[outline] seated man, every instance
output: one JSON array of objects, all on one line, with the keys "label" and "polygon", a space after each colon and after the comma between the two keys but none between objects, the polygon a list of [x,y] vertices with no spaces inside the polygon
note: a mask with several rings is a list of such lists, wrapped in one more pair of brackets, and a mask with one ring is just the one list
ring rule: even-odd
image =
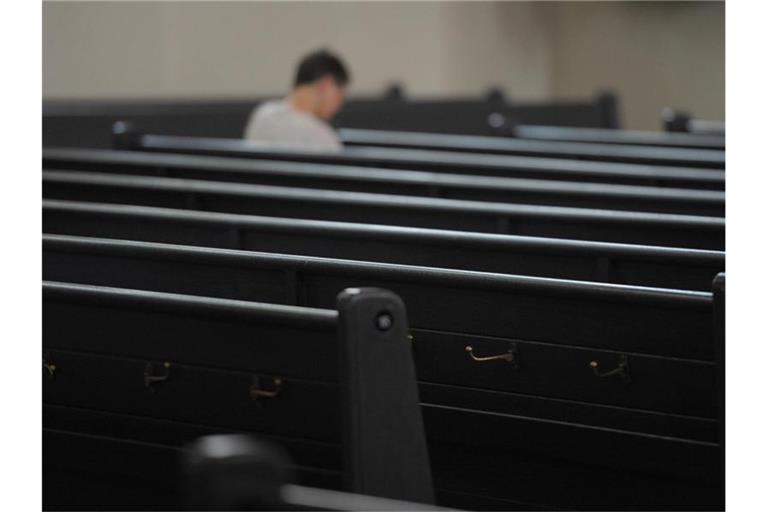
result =
[{"label": "seated man", "polygon": [[305,56],[299,64],[293,89],[285,99],[264,102],[254,110],[250,117],[245,133],[245,139],[298,149],[315,149],[339,151],[343,147],[334,130],[327,122],[341,107],[349,77],[344,65],[338,57],[324,50],[320,50]]}]

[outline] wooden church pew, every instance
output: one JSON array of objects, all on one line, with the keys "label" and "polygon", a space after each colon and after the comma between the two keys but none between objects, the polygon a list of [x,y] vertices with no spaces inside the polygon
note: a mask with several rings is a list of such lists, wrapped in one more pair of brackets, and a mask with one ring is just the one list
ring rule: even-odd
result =
[{"label": "wooden church pew", "polygon": [[600,91],[589,101],[577,100],[531,103],[521,103],[508,100],[500,90],[490,90],[483,99],[467,97],[411,99],[403,96],[399,89],[394,89],[393,98],[345,102],[344,106],[332,121],[336,127],[384,130],[408,130],[431,133],[459,133],[473,135],[505,135],[504,128],[518,123],[609,128],[619,128],[618,99],[611,91]]},{"label": "wooden church pew", "polygon": [[[139,290],[48,281],[43,283],[43,402],[57,408],[98,411],[192,426],[201,425],[231,431],[264,431],[288,437],[331,439],[341,446],[344,477],[349,491],[430,504],[434,498],[414,371],[405,310],[401,299],[386,290],[357,287],[339,293],[334,310],[295,307]],[[106,441],[123,439],[113,424],[109,436],[80,433],[79,471],[94,474]],[[59,445],[73,440],[66,427],[47,415],[48,446],[53,452],[67,450]],[[111,460],[111,464],[136,472],[141,470],[120,457]],[[383,428],[396,447],[381,445],[378,432]],[[314,370],[307,373],[306,361],[311,359]],[[301,417],[313,416],[311,428]],[[117,420],[118,425],[130,430],[130,425]],[[48,498],[56,501],[55,490]],[[304,356],[295,358],[296,349]]]},{"label": "wooden church pew", "polygon": [[[484,97],[454,97],[427,99],[413,99],[403,95],[402,87],[395,85],[385,96],[353,97],[346,100],[342,109],[332,121],[337,127],[403,129],[419,131],[484,135],[498,134],[498,121],[506,126],[515,123],[618,128],[617,99],[613,93],[602,92],[587,100],[528,104],[508,101],[498,92],[491,91]],[[204,99],[176,101],[129,100],[111,101],[43,101],[43,146],[90,147],[110,148],[111,144],[110,128],[116,121],[123,120],[137,123],[153,133],[175,135],[237,138],[243,135],[249,116],[254,108],[268,97],[212,101]],[[496,118],[493,124],[489,119],[492,115]]]},{"label": "wooden church pew", "polygon": [[271,216],[359,222],[509,234],[720,250],[724,248],[724,219],[711,217],[495,203],[433,198],[279,187],[195,180],[117,175],[83,172],[43,171],[43,194],[45,198],[155,206]]},{"label": "wooden church pew", "polygon": [[448,151],[366,147],[347,148],[342,153],[280,149],[263,144],[236,139],[224,139],[144,135],[118,125],[114,148],[148,152],[188,154],[302,162],[308,162],[471,175],[510,177],[669,187],[678,188],[725,190],[725,174],[722,168],[704,168],[631,164],[615,162],[582,161],[570,159],[499,155]]},{"label": "wooden church pew", "polygon": [[83,171],[224,181],[244,183],[435,197],[528,204],[535,204],[713,216],[725,216],[725,193],[720,191],[696,190],[506,178],[453,175],[407,171],[397,171],[287,162],[259,162],[247,160],[183,155],[147,154],[132,152],[89,150],[45,150],[42,164],[46,169]]},{"label": "wooden church pew", "polygon": [[724,252],[516,236],[338,222],[266,217],[138,206],[52,200],[43,200],[43,233],[149,241],[268,252],[276,252],[417,265],[647,286],[701,290],[710,290],[713,276],[725,269]]},{"label": "wooden church pew", "polygon": [[702,148],[681,148],[662,146],[643,146],[624,144],[604,144],[588,142],[561,141],[490,137],[467,135],[431,134],[400,131],[342,129],[339,133],[339,137],[345,146],[353,146],[453,151],[458,152],[553,158],[563,158],[590,161],[615,162],[634,164],[723,169],[725,165],[725,151]]},{"label": "wooden church pew", "polygon": [[586,142],[608,144],[626,144],[633,145],[712,149],[725,150],[725,137],[721,135],[697,135],[685,133],[623,130],[616,129],[523,125],[513,126],[513,133],[515,137],[528,140],[537,140],[575,142]]},{"label": "wooden church pew", "polygon": [[[44,277],[78,282],[331,309],[333,292],[343,286],[385,285],[402,294],[409,309],[413,350],[438,504],[504,508],[657,509],[682,508],[717,509],[721,497],[723,439],[722,368],[724,340],[712,325],[722,321],[724,276],[716,281],[714,292],[667,290],[432,268],[446,260],[443,249],[430,253],[411,247],[428,266],[420,267],[124,241],[44,236]],[[108,236],[175,237],[169,242],[225,246],[253,249],[240,227],[211,230],[213,219],[241,222],[239,215],[192,211],[210,209],[290,217],[312,215],[340,221],[433,223],[448,202],[373,194],[333,193],[342,199],[326,200],[331,192],[198,181],[62,172],[45,172],[45,197],[184,208],[200,223],[172,235],[145,216],[122,217],[122,227]],[[340,396],[337,383],[325,380],[310,356],[286,333],[275,333],[294,368],[284,382],[300,382],[302,417],[287,421],[274,408],[285,392],[262,404],[260,420],[248,428],[286,439],[302,465],[303,477],[327,487],[340,486],[339,436],[332,424],[333,396]],[[88,403],[48,404],[44,413],[66,425],[87,424],[87,432],[50,429],[45,434],[59,438],[57,446],[97,439],[132,461],[133,478],[142,470],[141,458],[135,452],[172,455],[172,443],[157,441],[203,428],[230,428],[239,420],[223,401],[195,411],[158,407],[150,418],[138,417],[126,446],[116,425],[138,414],[131,401],[104,402],[106,410],[91,411]],[[704,232],[724,229],[722,218],[681,222],[683,217],[612,212],[611,218],[625,222],[626,236],[648,241],[648,225],[679,226],[669,245],[703,242]],[[647,173],[638,166],[625,166],[622,179],[650,178],[649,185],[672,184],[683,175],[700,188],[718,189],[723,173],[660,168],[661,173]],[[608,216],[573,208],[517,208],[518,216],[539,216],[541,230],[551,236],[544,220],[558,218],[557,237],[586,218],[609,225]],[[409,233],[414,244],[449,243],[441,233],[425,234],[422,229],[367,225],[365,233]],[[87,366],[89,376],[108,373],[110,356],[96,352],[73,363],[66,349],[53,354],[71,366]],[[338,229],[341,222],[261,218],[260,229],[291,231],[310,221],[312,229]],[[110,224],[71,218],[59,229],[109,230]],[[517,232],[516,219],[495,217],[492,231]],[[436,226],[477,230],[458,215],[441,220]],[[654,248],[610,248],[618,254],[653,254]],[[437,172],[456,170],[460,161],[445,157]],[[489,244],[496,235],[460,232],[467,244],[474,235]],[[593,167],[582,175],[605,180],[606,167]],[[584,171],[567,162],[555,171],[573,176]],[[390,161],[382,152],[381,166],[401,166],[403,151]],[[453,201],[452,207],[464,202],[463,218],[478,212],[466,201]],[[490,156],[477,154],[480,167],[494,169]],[[698,251],[662,249],[685,259]],[[87,326],[60,329],[67,337],[86,330]],[[129,206],[92,204],[80,208],[133,208]],[[349,258],[348,249],[339,246],[332,256]],[[321,247],[302,240],[296,251]],[[610,273],[598,256],[597,275]],[[213,421],[199,419],[221,409],[225,410]],[[72,400],[87,401],[87,392],[77,391]],[[341,163],[308,156],[306,162]],[[215,394],[207,389],[195,391],[203,399]],[[386,204],[388,215],[370,215]],[[170,381],[160,380],[155,398]],[[572,255],[588,245],[576,241]],[[110,373],[110,381],[118,391],[122,385]],[[721,248],[718,235],[706,242]],[[554,240],[562,249],[574,241]],[[360,173],[347,186],[359,186]],[[141,321],[124,329],[142,329]],[[284,244],[276,237],[270,248]],[[461,165],[471,166],[470,155]]]},{"label": "wooden church pew", "polygon": [[684,133],[694,137],[709,137],[716,136],[725,137],[725,121],[718,121],[692,118],[689,113],[667,108],[662,110],[662,124],[665,131],[672,134]]},{"label": "wooden church pew", "polygon": [[329,510],[369,511],[441,510],[435,506],[418,503],[295,485],[290,471],[285,470],[292,462],[279,445],[256,436],[239,434],[221,434],[203,436],[184,446],[180,459],[180,473],[187,504],[193,510]]},{"label": "wooden church pew", "polygon": [[[384,283],[410,299],[412,331],[429,330],[420,345],[417,335],[416,348],[424,346],[424,361],[446,359],[475,366],[458,339],[466,335],[495,336],[505,338],[539,340],[599,350],[606,349],[634,355],[650,354],[691,360],[671,372],[657,369],[657,382],[645,385],[669,388],[696,385],[711,379],[702,361],[713,360],[711,294],[514,276],[303,257],[137,242],[50,235],[44,236],[44,277],[49,280],[66,280],[104,286],[126,287],[324,308],[344,282]],[[650,396],[637,388],[631,395],[611,396],[593,388],[587,397],[561,380],[516,385],[491,378],[488,384],[498,389],[574,399],[574,393],[590,401],[702,417],[715,415],[714,397],[697,400],[682,395]],[[432,367],[433,380],[449,384],[465,378],[468,385],[473,379],[450,374],[458,370],[455,364],[452,369]],[[578,364],[569,370],[581,387],[596,379],[586,363],[582,372]],[[604,315],[605,334],[588,332],[588,323]],[[455,290],[455,299],[428,306],[447,288]],[[475,348],[486,352],[505,344],[488,340]],[[494,311],[478,311],[491,301],[499,304]],[[527,320],[507,318],[506,311],[516,311]],[[537,373],[560,372],[554,363],[551,368],[537,368]],[[317,368],[306,376],[320,379]],[[685,376],[694,379],[690,382],[677,382]],[[651,368],[661,361],[645,361]],[[526,349],[537,353],[543,347],[533,347]],[[552,325],[534,327],[546,321]],[[616,360],[609,353],[601,357]],[[683,362],[670,362],[673,368]],[[552,311],[557,307],[568,311]]]},{"label": "wooden church pew", "polygon": [[[334,290],[348,282],[393,285],[409,305],[415,358],[425,409],[427,435],[433,445],[474,446],[471,451],[461,450],[463,463],[477,469],[491,453],[514,453],[529,474],[542,461],[565,460],[564,478],[570,482],[588,460],[591,476],[632,471],[634,486],[647,490],[638,503],[668,505],[675,500],[651,482],[656,478],[680,487],[716,479],[718,455],[715,346],[712,331],[712,294],[655,290],[429,269],[417,269],[304,258],[61,237],[46,237],[44,267],[46,279],[70,278],[79,281],[231,296],[323,306]],[[570,500],[594,500],[598,483],[591,480]],[[448,471],[447,447],[434,454],[442,471]],[[602,378],[597,376],[621,363],[626,356],[625,370]],[[507,355],[492,361],[474,361],[471,356]],[[316,379],[316,365],[303,369],[304,378]],[[541,499],[542,481],[527,496]],[[609,491],[603,499],[615,506],[618,498]],[[470,485],[479,485],[489,474],[481,472]],[[562,485],[549,465],[545,473]],[[504,498],[504,492],[497,488],[489,495]],[[698,497],[705,503],[712,496],[705,492]],[[318,435],[314,429],[296,434]]]}]

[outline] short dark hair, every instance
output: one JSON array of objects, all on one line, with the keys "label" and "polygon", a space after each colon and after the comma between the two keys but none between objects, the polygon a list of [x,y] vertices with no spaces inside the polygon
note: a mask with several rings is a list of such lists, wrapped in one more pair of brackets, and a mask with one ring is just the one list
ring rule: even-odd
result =
[{"label": "short dark hair", "polygon": [[341,59],[327,50],[322,49],[313,52],[303,57],[299,64],[296,75],[294,86],[299,86],[305,84],[312,83],[325,76],[330,74],[339,86],[345,86],[350,80],[349,74],[344,64]]}]

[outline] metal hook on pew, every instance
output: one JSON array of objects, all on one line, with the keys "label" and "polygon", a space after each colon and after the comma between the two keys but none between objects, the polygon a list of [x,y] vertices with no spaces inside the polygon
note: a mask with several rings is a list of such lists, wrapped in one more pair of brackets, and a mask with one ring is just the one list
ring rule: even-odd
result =
[{"label": "metal hook on pew", "polygon": [[55,372],[57,368],[55,364],[51,362],[49,354],[44,353],[43,358],[43,368],[48,371],[48,375],[49,379],[53,379],[55,376]]},{"label": "metal hook on pew", "polygon": [[168,380],[170,373],[170,363],[165,361],[162,365],[163,370],[164,370],[162,374],[156,374],[155,369],[155,365],[152,363],[146,363],[144,374],[144,384],[153,394],[156,390],[154,385]]},{"label": "metal hook on pew", "polygon": [[629,370],[628,357],[625,353],[619,356],[619,361],[617,367],[611,370],[605,372],[601,372],[598,370],[599,366],[599,362],[592,360],[589,365],[596,376],[601,378],[610,377],[616,375],[620,375],[625,385],[630,383],[631,381]]},{"label": "metal hook on pew", "polygon": [[516,343],[510,343],[508,351],[504,352],[504,353],[492,356],[476,356],[473,351],[473,347],[470,345],[465,346],[465,350],[473,361],[478,362],[487,362],[501,360],[508,362],[516,369],[518,365],[518,355]]},{"label": "metal hook on pew", "polygon": [[273,378],[273,388],[270,390],[263,389],[261,385],[259,377],[253,377],[253,383],[249,390],[251,399],[261,402],[260,401],[265,398],[274,398],[278,396],[282,389],[283,380],[280,378]]}]

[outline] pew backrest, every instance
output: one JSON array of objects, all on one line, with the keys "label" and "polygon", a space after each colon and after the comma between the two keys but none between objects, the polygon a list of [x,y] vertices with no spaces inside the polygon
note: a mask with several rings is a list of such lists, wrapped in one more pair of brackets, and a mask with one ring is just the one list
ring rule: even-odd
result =
[{"label": "pew backrest", "polygon": [[341,129],[338,135],[345,146],[375,147],[453,151],[458,152],[553,158],[565,158],[589,161],[617,162],[652,165],[723,169],[725,165],[725,153],[721,150],[702,148],[683,148],[664,146],[642,146],[627,144],[603,144],[605,143],[489,137],[466,135],[431,134],[400,131]]},{"label": "pew backrest", "polygon": [[352,147],[338,153],[281,149],[246,140],[144,135],[129,130],[115,136],[114,149],[138,150],[148,152],[187,154],[320,163],[425,171],[444,173],[591,182],[724,190],[725,173],[722,168],[702,168],[635,164],[616,162],[582,161],[572,159],[500,155],[435,150],[376,147]]},{"label": "pew backrest", "polygon": [[721,191],[570,182],[431,173],[401,170],[397,171],[310,163],[268,162],[214,157],[93,150],[65,150],[44,150],[43,165],[45,169],[86,171],[220,181],[366,192],[527,204],[535,204],[715,216],[725,216],[725,193]]},{"label": "pew backrest", "polygon": [[43,200],[43,233],[133,240],[327,257],[342,255],[348,259],[514,274],[670,288],[709,291],[713,276],[725,269],[725,252],[594,242],[353,223],[269,217],[114,204]]},{"label": "pew backrest", "polygon": [[[574,399],[578,397],[615,404],[714,417],[715,400],[668,393],[658,397],[660,389],[702,385],[713,378],[705,361],[713,361],[712,293],[647,288],[420,267],[138,242],[44,235],[44,277],[48,280],[64,280],[102,286],[111,286],[323,308],[332,305],[339,291],[358,285],[391,288],[409,303],[411,325],[420,364],[421,380],[481,386],[484,378],[490,387]],[[590,353],[609,362],[618,358],[604,350],[640,360],[638,383],[625,394],[611,395],[590,385],[595,378],[587,363],[575,363]],[[471,345],[480,353],[510,351],[510,344],[517,344],[520,359],[536,374],[551,374],[547,380],[515,384],[496,374],[473,376],[473,359],[463,348]],[[540,342],[560,349],[568,369],[553,362],[548,366],[532,363],[550,350],[536,345]],[[658,366],[653,380],[643,381],[643,365]],[[321,377],[322,369],[307,370],[314,377]],[[674,373],[664,368],[668,365],[677,369]]]},{"label": "pew backrest", "polygon": [[358,222],[496,233],[722,250],[724,246],[724,219],[714,217],[483,202],[461,200],[267,186],[207,181],[63,171],[43,171],[43,194],[44,198],[168,207],[270,216]]},{"label": "pew backrest", "polygon": [[[342,403],[331,403],[330,410],[338,412],[319,419],[315,435],[341,440],[347,488],[353,492],[430,503],[434,498],[408,334],[408,322],[403,302],[388,290],[355,287],[340,292],[336,302],[337,311],[140,290],[48,281],[43,284],[44,403],[71,406],[245,430],[262,429],[286,435],[304,430],[289,425],[301,421],[296,397],[306,390],[317,393],[330,390],[328,383],[336,384],[330,394]],[[327,384],[313,387],[305,382],[307,359],[315,365],[314,379]],[[382,445],[372,421],[377,421],[397,447]],[[258,414],[260,406],[271,401],[278,404],[275,415]],[[317,404],[328,407],[330,401],[324,397]],[[308,359],[295,358],[296,348]],[[367,369],[363,378],[357,371]],[[375,363],[385,370],[371,368]]]},{"label": "pew backrest", "polygon": [[622,130],[597,128],[579,128],[551,126],[519,125],[514,127],[514,136],[521,139],[534,140],[573,142],[584,142],[610,144],[626,144],[644,146],[655,146],[725,150],[725,137],[721,135],[698,135],[676,132],[665,132]]},{"label": "pew backrest", "polygon": [[[44,277],[148,289],[263,300],[323,308],[347,284],[391,287],[409,303],[409,324],[427,434],[432,445],[479,445],[477,457],[486,452],[536,453],[542,457],[581,463],[600,452],[598,466],[695,480],[715,478],[718,456],[717,351],[712,331],[713,301],[711,293],[665,290],[421,268],[129,242],[45,236],[44,243]],[[280,407],[296,407],[313,400],[312,412],[328,411],[334,402],[332,389],[311,382],[327,382],[323,362],[289,333],[279,332],[280,349],[260,364],[267,375],[280,375],[288,382],[306,382],[303,391]],[[264,418],[266,432],[288,427],[292,435],[324,441],[335,439],[333,425],[315,421],[278,427],[287,418],[278,414]],[[68,331],[77,340],[89,325],[87,317],[81,327]],[[278,343],[269,336],[259,336],[259,343]],[[137,321],[126,332],[142,330]],[[179,331],[173,339],[185,339],[185,331]]]}]

